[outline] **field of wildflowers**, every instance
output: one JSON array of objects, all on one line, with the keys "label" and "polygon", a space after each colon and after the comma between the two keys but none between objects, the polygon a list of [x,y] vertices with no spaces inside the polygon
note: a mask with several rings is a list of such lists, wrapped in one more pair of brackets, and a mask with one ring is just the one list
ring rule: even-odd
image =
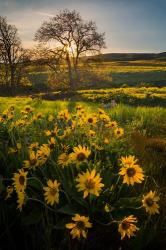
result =
[{"label": "field of wildflowers", "polygon": [[83,90],[79,91],[79,92],[84,99],[96,102],[102,102],[107,103],[113,100],[117,101],[119,103],[123,103],[136,106],[138,105],[155,106],[166,106],[166,87],[159,88],[157,87],[138,87],[140,88],[134,87],[125,87],[123,88],[112,88],[108,89],[88,90]]},{"label": "field of wildflowers", "polygon": [[[160,192],[153,177],[148,174],[138,158],[134,153],[133,148],[128,145],[127,141],[128,133],[109,114],[106,110],[99,108],[89,113],[83,105],[78,104],[72,113],[66,108],[53,113],[36,112],[34,107],[27,105],[21,110],[16,106],[11,105],[0,112],[0,157],[1,161],[0,180],[1,205],[0,210],[1,223],[3,230],[0,238],[1,244],[7,244],[7,249],[18,249],[21,245],[23,249],[123,249],[133,249],[132,239],[143,239],[146,232],[151,228],[153,233],[154,226],[160,217]],[[95,247],[97,241],[99,248]]]}]

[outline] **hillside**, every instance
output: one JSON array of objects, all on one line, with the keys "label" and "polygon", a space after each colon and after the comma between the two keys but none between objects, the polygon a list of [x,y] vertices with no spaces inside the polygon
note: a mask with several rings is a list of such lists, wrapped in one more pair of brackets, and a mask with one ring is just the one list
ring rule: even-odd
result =
[{"label": "hillside", "polygon": [[166,52],[161,52],[163,53],[108,53],[96,56],[89,57],[90,60],[94,60],[109,61],[116,60],[120,61],[133,60],[150,60],[155,59],[162,60],[166,61]]}]

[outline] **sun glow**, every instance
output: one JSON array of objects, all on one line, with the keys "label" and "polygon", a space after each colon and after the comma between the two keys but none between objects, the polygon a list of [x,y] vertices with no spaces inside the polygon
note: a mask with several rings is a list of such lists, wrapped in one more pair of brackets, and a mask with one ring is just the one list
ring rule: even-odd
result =
[{"label": "sun glow", "polygon": [[71,43],[66,46],[66,50],[69,54],[71,56],[75,56],[76,54],[77,47],[75,43],[73,42],[69,42]]}]

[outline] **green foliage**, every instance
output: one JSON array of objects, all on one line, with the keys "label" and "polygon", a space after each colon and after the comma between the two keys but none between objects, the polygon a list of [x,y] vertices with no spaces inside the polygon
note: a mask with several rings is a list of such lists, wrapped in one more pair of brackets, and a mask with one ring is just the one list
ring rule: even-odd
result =
[{"label": "green foliage", "polygon": [[[78,113],[73,112],[78,105],[74,103],[61,102],[57,103],[38,100],[22,99],[17,98],[15,101],[15,111],[11,111],[11,107],[5,110],[1,111],[1,142],[0,149],[3,155],[3,159],[1,163],[1,170],[2,178],[0,178],[1,198],[1,213],[4,214],[1,226],[6,225],[6,230],[2,236],[4,242],[8,237],[8,232],[11,233],[10,237],[14,243],[17,238],[14,232],[16,225],[22,233],[22,248],[41,249],[66,249],[73,244],[66,230],[65,225],[71,221],[71,217],[76,214],[88,216],[93,223],[93,228],[89,230],[91,235],[98,233],[98,228],[106,229],[114,223],[117,229],[113,231],[117,239],[115,249],[121,246],[120,236],[117,232],[118,225],[124,217],[133,214],[137,216],[139,220],[140,232],[148,218],[146,213],[142,206],[142,195],[150,190],[146,180],[150,177],[145,177],[145,183],[132,186],[123,183],[119,171],[121,167],[120,156],[127,156],[134,153],[133,149],[128,144],[129,131],[126,130],[124,136],[117,137],[115,133],[116,128],[111,129],[106,126],[112,119],[119,116],[118,124],[121,125],[125,116],[119,117],[122,106],[116,107],[108,112],[103,111],[104,118],[97,112],[95,104],[90,106],[87,102],[88,109],[84,111],[82,116]],[[38,152],[42,145],[47,145],[47,147],[39,160],[43,160],[42,165],[37,167],[31,166],[24,170],[28,172],[25,201],[22,205],[22,211],[17,210],[16,200],[19,192],[15,189],[10,198],[5,200],[8,185],[12,185],[12,178],[14,173],[18,173],[18,169],[25,167],[24,160],[30,160],[30,151]],[[99,195],[90,194],[87,198],[83,198],[83,193],[78,191],[76,185],[76,177],[81,173],[85,172],[87,169],[91,172],[93,168],[102,178],[101,182],[105,184]],[[90,155],[86,161],[79,164],[73,161],[63,168],[58,162],[59,156],[64,152],[69,155],[74,152],[73,148],[79,145],[86,146],[90,151]],[[44,198],[44,192],[43,187],[47,186],[47,180],[56,180],[60,183],[59,200],[58,204],[50,205]],[[57,125],[59,131],[52,136],[46,133],[49,129],[52,133]],[[88,133],[90,129],[96,132],[95,138],[90,138]],[[87,123],[89,116],[98,120],[92,124]],[[35,142],[39,143],[36,150],[28,148]],[[85,240],[80,240],[77,244],[84,248]],[[55,143],[52,148],[50,142],[51,137],[55,139]],[[105,212],[105,205],[110,205],[110,212]],[[18,104],[20,100],[22,109],[18,110]],[[87,242],[95,241],[89,236]],[[13,218],[8,219],[10,215],[11,210]],[[155,222],[156,216],[150,219]],[[87,244],[86,249],[90,249],[90,245]],[[70,111],[70,113],[65,109],[67,106]],[[157,189],[154,184],[150,187]],[[109,142],[104,141],[106,136]],[[8,101],[10,105],[11,100],[9,97]],[[19,142],[22,147],[17,147]],[[10,241],[7,246],[12,246]],[[50,152],[46,158],[47,151]],[[50,118],[51,113],[54,119]],[[27,243],[27,234],[29,243]],[[129,120],[133,117],[130,115]]]}]

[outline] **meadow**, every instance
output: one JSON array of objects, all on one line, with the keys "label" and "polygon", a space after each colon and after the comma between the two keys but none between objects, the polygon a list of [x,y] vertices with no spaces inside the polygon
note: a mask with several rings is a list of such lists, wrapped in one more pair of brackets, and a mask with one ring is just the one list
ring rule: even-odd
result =
[{"label": "meadow", "polygon": [[[102,88],[123,87],[154,87],[159,86],[157,87],[162,87],[166,86],[166,81],[165,83],[166,75],[166,60],[157,59],[155,60],[140,60],[132,61],[123,60],[119,61],[99,62],[90,62],[84,61],[80,64],[79,68],[80,74],[82,77],[82,83],[78,87],[84,89],[89,88],[98,89]],[[36,90],[40,90],[41,89],[46,90],[49,86],[48,77],[50,72],[48,67],[44,66],[28,66],[27,69],[28,77],[32,83],[32,87]],[[57,86],[58,89],[61,86]]]},{"label": "meadow", "polygon": [[[80,1],[59,1],[31,1],[27,4],[22,1],[15,0],[13,4],[2,4],[2,15],[0,15],[0,250],[149,250],[166,250],[166,157],[166,52],[138,53],[101,53],[112,48],[113,51],[146,51],[163,50],[165,44],[161,41],[164,33],[163,18],[164,3],[138,4],[134,7],[131,2],[116,5],[113,1],[86,1],[85,5]],[[100,23],[99,30],[92,16]],[[80,14],[84,13],[85,20]],[[76,10],[80,7],[81,13]],[[103,29],[108,30],[106,35]]]},{"label": "meadow", "polygon": [[[162,107],[134,107],[122,104],[104,108],[103,103],[97,102],[50,101],[39,98],[10,98],[0,97],[1,141],[0,147],[1,167],[1,224],[4,228],[0,240],[6,244],[8,248],[16,249],[20,247],[19,242],[24,249],[50,249],[56,246],[56,249],[106,249],[111,246],[113,250],[121,247],[125,249],[153,249],[152,246],[163,247],[165,227],[165,155],[166,151],[165,132],[165,124],[166,110]],[[21,236],[24,245],[18,240]],[[134,169],[132,173],[125,172]],[[17,236],[17,230],[22,233]],[[11,239],[6,243],[6,238]],[[100,237],[104,229],[105,233]]]},{"label": "meadow", "polygon": [[165,207],[166,203],[165,169],[166,145],[166,87],[165,83],[166,65],[165,61],[143,61],[127,62],[119,62],[91,63],[92,74],[90,78],[73,93],[62,89],[42,90],[41,86],[48,84],[47,76],[48,72],[46,68],[27,68],[33,85],[15,97],[0,97],[0,158],[1,162],[0,181],[0,216],[1,226],[0,243],[8,249],[39,249],[44,250],[57,249],[85,249],[89,250],[98,249],[126,250],[159,249],[164,250],[166,229],[165,225],[166,219]]}]

